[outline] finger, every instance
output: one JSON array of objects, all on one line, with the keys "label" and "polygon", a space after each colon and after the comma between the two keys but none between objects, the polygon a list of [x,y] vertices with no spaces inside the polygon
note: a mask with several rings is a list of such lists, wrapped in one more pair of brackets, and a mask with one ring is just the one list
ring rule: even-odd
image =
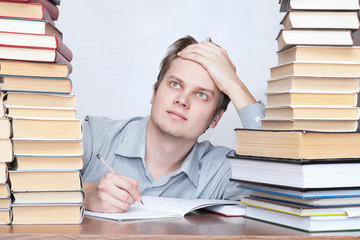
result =
[{"label": "finger", "polygon": [[219,46],[209,41],[204,41],[206,42],[202,42],[203,45],[208,46],[208,47],[213,49],[215,51],[220,49],[225,51],[226,53],[226,51]]},{"label": "finger", "polygon": [[216,50],[212,47],[206,45],[202,43],[196,43],[198,44],[193,44],[188,46],[181,51],[179,52],[182,53],[186,53],[193,52],[191,53],[198,52],[205,56],[214,55],[214,54]]},{"label": "finger", "polygon": [[108,187],[109,192],[113,198],[123,202],[125,202],[132,205],[133,204],[134,204],[136,200],[129,192],[114,185],[112,185]]},{"label": "finger", "polygon": [[233,70],[236,72],[236,68],[235,66],[229,57],[227,51],[224,49],[211,42],[207,41],[202,43],[205,43],[203,44],[209,47],[212,47],[214,51],[218,51],[218,54],[223,54]]},{"label": "finger", "polygon": [[138,181],[132,178],[122,175],[120,176],[126,179],[131,182],[134,186],[138,187]]},{"label": "finger", "polygon": [[189,53],[184,53],[180,55],[181,58],[195,62],[201,65],[204,69],[208,70],[209,68],[208,64],[209,60],[209,58],[198,53],[191,53],[187,52]]},{"label": "finger", "polygon": [[223,49],[209,42],[204,42],[202,43],[194,44],[190,45],[186,48],[179,52],[178,56],[185,58],[186,58],[188,54],[195,53],[201,54],[205,57],[212,59],[212,61],[216,61],[220,63],[225,62],[230,65],[230,67],[234,70],[235,70],[235,66],[234,65],[229,58],[226,51]]},{"label": "finger", "polygon": [[126,202],[120,201],[109,194],[104,192],[103,192],[99,194],[99,198],[100,202],[99,201],[100,208],[102,212],[123,212],[129,209],[130,208],[130,204]]},{"label": "finger", "polygon": [[117,186],[114,181],[118,176],[113,174],[108,174],[99,182],[98,187],[99,195],[102,196],[101,194],[105,193],[109,195],[113,198],[121,201],[126,202],[129,204],[133,204],[135,203],[135,199],[125,190]]},{"label": "finger", "polygon": [[138,189],[138,182],[134,179],[129,178],[124,176],[114,175],[113,176],[113,181],[116,187],[117,187],[128,192],[135,201],[141,201],[141,195]]}]

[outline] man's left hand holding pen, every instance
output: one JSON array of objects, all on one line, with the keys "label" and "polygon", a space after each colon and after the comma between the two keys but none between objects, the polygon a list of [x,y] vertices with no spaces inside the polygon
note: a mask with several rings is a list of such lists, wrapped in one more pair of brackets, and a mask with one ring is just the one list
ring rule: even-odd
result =
[{"label": "man's left hand holding pen", "polygon": [[138,189],[138,181],[134,179],[129,178],[125,176],[119,175],[112,173],[108,173],[101,179],[95,183],[88,183],[84,182],[83,184],[86,197],[84,203],[85,208],[88,210],[98,212],[109,212],[107,213],[115,212],[119,213],[125,211],[130,208],[130,206],[136,202],[141,202],[142,198],[140,193]]}]

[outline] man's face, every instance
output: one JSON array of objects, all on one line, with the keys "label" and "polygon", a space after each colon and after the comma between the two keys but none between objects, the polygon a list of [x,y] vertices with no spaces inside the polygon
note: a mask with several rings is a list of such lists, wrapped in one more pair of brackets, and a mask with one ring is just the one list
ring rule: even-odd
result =
[{"label": "man's face", "polygon": [[214,83],[206,70],[200,65],[192,61],[176,58],[172,63],[159,86],[157,92],[154,92],[151,101],[152,105],[151,114],[151,121],[160,131],[172,137],[192,140],[196,140],[208,127],[214,128],[221,117],[224,110],[220,110],[214,117],[214,114],[221,96],[221,93]]}]

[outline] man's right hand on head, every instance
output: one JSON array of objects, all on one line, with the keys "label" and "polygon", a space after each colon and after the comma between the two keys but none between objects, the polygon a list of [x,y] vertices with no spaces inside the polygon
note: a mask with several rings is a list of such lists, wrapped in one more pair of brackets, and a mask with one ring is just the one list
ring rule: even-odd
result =
[{"label": "man's right hand on head", "polygon": [[141,201],[141,195],[138,189],[138,182],[134,179],[129,178],[125,176],[118,175],[109,173],[97,182],[95,183],[88,183],[84,182],[84,186],[85,198],[84,205],[87,210],[98,212],[123,212],[130,208],[131,205],[137,201]]}]

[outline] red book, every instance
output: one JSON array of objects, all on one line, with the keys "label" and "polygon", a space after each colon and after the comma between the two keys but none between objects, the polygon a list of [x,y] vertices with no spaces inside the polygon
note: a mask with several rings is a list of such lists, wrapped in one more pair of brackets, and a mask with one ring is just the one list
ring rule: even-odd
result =
[{"label": "red book", "polygon": [[0,32],[0,46],[3,47],[31,48],[44,49],[55,49],[65,57],[67,61],[71,62],[73,57],[72,51],[54,34],[30,34],[26,33],[6,32]]}]

